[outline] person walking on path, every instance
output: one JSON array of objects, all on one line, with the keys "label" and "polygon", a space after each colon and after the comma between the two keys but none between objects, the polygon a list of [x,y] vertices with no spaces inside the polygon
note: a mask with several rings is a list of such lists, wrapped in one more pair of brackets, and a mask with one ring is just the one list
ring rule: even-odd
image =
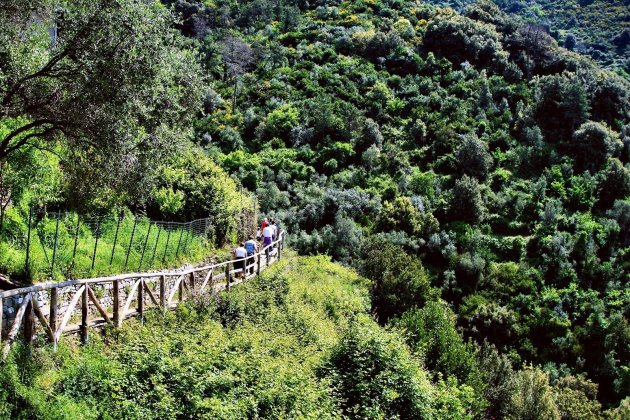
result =
[{"label": "person walking on path", "polygon": [[266,218],[264,218],[261,224],[260,230],[259,231],[258,238],[262,239],[264,230],[269,224],[268,219]]},{"label": "person walking on path", "polygon": [[248,241],[246,242],[245,243],[245,248],[247,252],[247,260],[246,265],[252,267],[247,271],[251,274],[252,274],[254,270],[253,265],[255,261],[254,256],[254,255],[258,250],[258,243],[255,241],[253,236],[250,236]]},{"label": "person walking on path", "polygon": [[273,243],[274,242],[278,239],[278,228],[274,219],[273,218],[270,222],[270,225],[273,230],[272,239]]},{"label": "person walking on path", "polygon": [[240,243],[241,245],[234,250],[234,255],[237,260],[234,264],[235,269],[241,269],[242,271],[239,276],[245,278],[245,264],[247,255],[247,251],[244,243]]},{"label": "person walking on path", "polygon": [[263,247],[267,247],[269,245],[273,242],[273,238],[274,230],[272,226],[273,225],[268,225],[262,230],[263,240]]}]

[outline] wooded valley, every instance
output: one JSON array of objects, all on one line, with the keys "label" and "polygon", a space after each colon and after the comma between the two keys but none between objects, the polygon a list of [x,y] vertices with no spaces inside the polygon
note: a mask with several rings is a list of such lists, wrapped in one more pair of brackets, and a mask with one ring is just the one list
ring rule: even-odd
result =
[{"label": "wooded valley", "polygon": [[[393,0],[96,0],[5,0],[0,8],[0,127],[0,271],[19,284],[47,280],[43,262],[24,263],[31,214],[39,218],[36,232],[44,250],[57,236],[52,211],[70,212],[61,234],[70,250],[76,218],[136,214],[147,219],[182,222],[209,217],[214,230],[188,254],[156,263],[154,268],[202,260],[208,254],[245,238],[239,223],[246,208],[275,219],[288,234],[288,245],[296,254],[262,277],[215,299],[200,299],[170,315],[156,315],[144,325],[107,333],[84,348],[69,341],[56,357],[44,347],[16,349],[0,368],[0,412],[5,417],[183,418],[303,417],[394,418],[628,418],[630,412],[630,84],[628,80],[628,1],[579,2],[563,9],[562,2],[433,2]],[[78,270],[68,262],[56,276],[72,278]],[[91,245],[98,234],[89,226],[82,234]],[[124,269],[110,262],[92,273]],[[105,249],[114,248],[111,229],[104,238]],[[133,249],[129,224],[121,234]],[[149,242],[150,230],[135,240]]]}]

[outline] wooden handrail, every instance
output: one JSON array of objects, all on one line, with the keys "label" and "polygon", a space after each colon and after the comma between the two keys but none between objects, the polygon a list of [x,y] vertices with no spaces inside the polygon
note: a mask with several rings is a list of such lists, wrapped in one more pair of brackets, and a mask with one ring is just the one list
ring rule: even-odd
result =
[{"label": "wooden handrail", "polygon": [[[127,317],[138,315],[142,318],[148,298],[154,305],[150,308],[172,309],[184,300],[185,292],[190,296],[207,291],[211,293],[224,289],[229,291],[232,281],[237,284],[260,274],[262,268],[267,268],[274,262],[280,259],[286,232],[280,231],[276,240],[253,255],[223,262],[180,270],[165,270],[147,273],[132,273],[96,278],[71,280],[57,283],[51,282],[0,292],[0,342],[4,345],[2,357],[5,358],[18,333],[20,326],[24,325],[25,339],[31,343],[33,316],[24,316],[30,301],[40,324],[53,345],[53,351],[57,349],[57,344],[63,334],[80,331],[83,343],[87,341],[87,331],[89,326],[113,325],[118,328]],[[2,326],[4,299],[22,295],[22,302],[11,325],[5,341],[3,343]],[[111,317],[106,308],[99,302],[92,286],[111,284],[113,301],[109,308],[113,312]],[[61,314],[58,297],[62,288],[69,288],[74,295],[70,303]],[[49,291],[50,312],[47,319],[36,300],[38,293]],[[159,295],[157,298],[148,287],[145,280],[159,278]],[[81,308],[81,326],[68,324],[76,308]],[[88,310],[91,301],[101,319],[90,320]],[[130,290],[121,297],[122,281],[134,280]],[[234,263],[253,261],[244,268],[230,268]],[[199,276],[203,281],[195,281],[195,273],[204,273]],[[137,309],[130,311],[133,301],[137,301]],[[215,285],[217,280],[225,280],[225,285]],[[174,305],[173,299],[179,291],[179,298]],[[166,279],[174,280],[171,289]],[[245,274],[239,280],[234,277],[238,274]],[[58,313],[63,317],[58,325]],[[264,264],[260,263],[264,257]],[[271,255],[274,248],[276,252]]]},{"label": "wooden handrail", "polygon": [[43,283],[27,287],[3,291],[0,292],[0,299],[6,298],[27,293],[38,292],[55,288],[60,288],[77,285],[112,282],[118,280],[123,280],[158,277],[162,275],[173,276],[186,275],[215,268],[223,267],[228,264],[233,264],[247,258],[258,257],[262,255],[266,255],[266,250],[271,249],[282,241],[284,237],[284,232],[280,232],[278,239],[265,247],[257,253],[248,257],[226,261],[210,265],[195,267],[178,271],[173,270],[167,271],[162,271],[138,273],[132,273],[85,279],[70,280],[62,282],[53,282]]}]

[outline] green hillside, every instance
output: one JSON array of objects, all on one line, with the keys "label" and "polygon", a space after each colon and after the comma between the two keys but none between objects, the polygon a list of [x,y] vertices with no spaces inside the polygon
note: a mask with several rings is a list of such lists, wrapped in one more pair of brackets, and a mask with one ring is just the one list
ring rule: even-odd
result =
[{"label": "green hillside", "polygon": [[[234,221],[256,196],[261,216],[274,217],[290,236],[290,248],[304,256],[326,255],[349,269],[341,269],[322,258],[293,260],[286,274],[288,295],[301,278],[331,283],[326,293],[347,293],[352,268],[367,280],[350,288],[362,297],[349,309],[334,299],[299,291],[299,303],[269,297],[263,283],[242,289],[267,296],[258,310],[246,301],[221,300],[186,324],[169,318],[162,335],[165,351],[144,329],[138,338],[125,332],[103,359],[85,349],[85,356],[116,378],[99,389],[80,384],[93,399],[82,403],[69,385],[48,385],[75,376],[63,360],[58,371],[35,364],[21,391],[4,394],[11,410],[36,410],[60,403],[120,414],[119,407],[150,407],[195,415],[299,417],[298,410],[318,416],[421,418],[425,417],[540,418],[624,418],[630,398],[630,83],[623,77],[562,46],[543,28],[515,19],[487,0],[469,6],[461,13],[419,1],[385,0],[204,0],[115,0],[39,1],[11,0],[0,5],[0,23],[8,29],[0,35],[0,160],[4,173],[0,204],[7,209],[2,239],[11,250],[22,249],[26,239],[24,223],[30,208],[111,214],[113,208],[127,208],[153,218],[184,221],[209,216],[215,219],[217,246],[238,239]],[[176,333],[183,325],[224,348],[197,361],[199,342]],[[273,373],[263,372],[252,358],[236,361],[218,357],[231,349],[266,354]],[[136,361],[155,377],[155,384],[131,395]],[[574,14],[612,31],[617,14],[595,19],[584,3]],[[290,320],[292,303],[320,308],[305,321]],[[279,372],[281,392],[264,383]],[[5,381],[21,382],[7,367]],[[203,379],[210,371],[220,376],[217,383]],[[172,387],[192,388],[190,399]],[[155,361],[142,359],[156,347]],[[378,342],[377,353],[363,352]],[[206,358],[223,363],[209,368]],[[296,396],[293,386],[308,390]]]},{"label": "green hillside", "polygon": [[[509,357],[515,366],[535,362],[556,378],[582,373],[599,386],[598,397],[604,405],[615,405],[629,394],[630,331],[628,321],[630,172],[629,85],[623,78],[598,68],[592,61],[562,48],[544,31],[519,24],[486,1],[466,10],[466,16],[410,1],[267,2],[260,0],[236,4],[217,2],[171,2],[173,9],[182,16],[181,30],[199,50],[206,70],[214,78],[204,100],[206,115],[194,123],[198,141],[250,190],[257,192],[263,214],[276,216],[293,236],[292,247],[304,254],[327,253],[343,263],[356,266],[377,285],[372,307],[382,324],[423,303],[431,290],[452,304],[464,336],[480,343],[487,339]],[[368,266],[381,252],[387,254],[374,269]]]},{"label": "green hillside", "polygon": [[[548,375],[529,367],[505,376],[506,363],[491,346],[476,350],[465,343],[455,328],[453,315],[442,302],[431,302],[426,308],[404,318],[405,329],[392,328],[384,330],[370,316],[368,281],[322,257],[290,258],[266,271],[262,278],[240,286],[212,302],[200,300],[163,317],[157,314],[143,325],[127,324],[122,331],[80,348],[68,343],[53,359],[47,351],[37,351],[22,373],[11,365],[0,368],[0,415],[12,418],[334,418],[471,418],[487,407],[487,396],[501,402],[504,413],[518,419],[525,415],[596,414],[599,405],[585,396],[593,386],[577,378],[563,379],[553,387],[548,384]],[[471,379],[466,385],[441,375],[451,368]],[[526,400],[526,392],[537,400],[535,406]],[[620,411],[607,413],[613,418],[622,415]],[[579,400],[580,408],[569,406]],[[418,345],[406,346],[405,339]]]},{"label": "green hillside", "polygon": [[[604,67],[618,72],[628,78],[630,74],[630,3],[626,0],[533,0],[529,1],[509,0],[492,0],[504,11],[525,22],[537,25],[541,25],[561,44],[572,50],[591,57]],[[445,7],[452,7],[458,10],[462,10],[475,1],[467,0],[429,0],[427,3]]]}]

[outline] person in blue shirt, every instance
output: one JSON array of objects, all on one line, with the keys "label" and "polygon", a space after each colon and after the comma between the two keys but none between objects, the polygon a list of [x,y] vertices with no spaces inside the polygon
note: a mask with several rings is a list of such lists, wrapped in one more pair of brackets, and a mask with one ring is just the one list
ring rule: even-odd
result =
[{"label": "person in blue shirt", "polygon": [[254,255],[258,250],[258,244],[255,240],[253,236],[250,236],[249,240],[245,242],[245,248],[247,252],[247,256],[248,256],[246,265],[252,267],[248,270],[250,274],[253,273],[254,268],[253,267],[254,261],[255,263]]}]

